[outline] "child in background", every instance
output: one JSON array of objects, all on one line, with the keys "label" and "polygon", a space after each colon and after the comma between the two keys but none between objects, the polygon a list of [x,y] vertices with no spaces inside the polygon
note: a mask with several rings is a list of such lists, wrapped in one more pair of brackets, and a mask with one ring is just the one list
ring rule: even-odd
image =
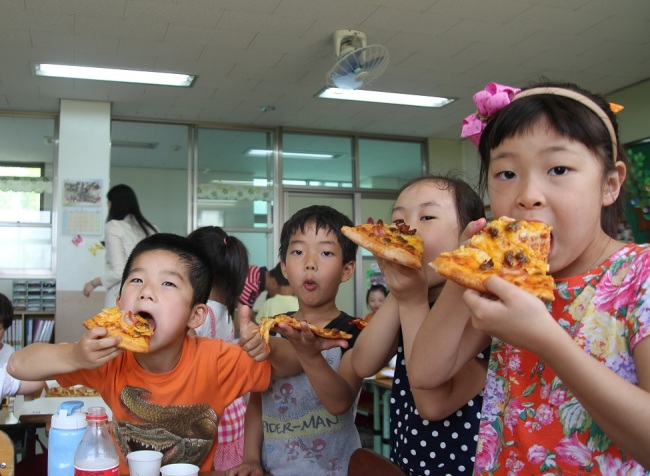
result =
[{"label": "child in background", "polygon": [[[235,342],[235,331],[233,320],[239,297],[242,292],[248,271],[248,250],[238,238],[229,235],[219,226],[207,226],[196,229],[188,235],[189,239],[202,248],[210,263],[213,279],[212,288],[207,302],[208,315],[201,325],[190,331],[201,337],[207,337],[231,342]],[[244,418],[246,410],[246,404],[243,397],[238,397],[225,409],[218,426],[218,443],[213,462],[215,471],[223,471],[241,464],[243,455],[244,435]]]},{"label": "child in background", "polygon": [[[129,474],[125,455],[130,451],[148,448],[163,451],[163,464],[178,462],[197,464],[204,471],[211,471],[217,440],[217,423],[225,408],[238,397],[248,392],[265,390],[270,382],[271,366],[268,362],[256,363],[242,348],[220,340],[188,336],[187,331],[201,325],[208,314],[207,302],[213,282],[208,260],[200,248],[187,238],[171,234],[162,233],[149,236],[137,244],[127,261],[117,302],[121,310],[140,314],[155,328],[148,353],[135,353],[117,348],[120,338],[107,336],[105,328],[98,327],[88,330],[77,343],[69,344],[34,343],[12,354],[7,370],[15,377],[32,380],[48,379],[54,376],[62,387],[80,384],[96,389],[113,412],[113,427],[120,450],[120,474]],[[152,436],[158,444],[152,446]]]},{"label": "child in background", "polygon": [[7,364],[5,364],[0,367],[0,399],[3,399],[8,396],[23,395],[32,395],[44,389],[46,385],[46,381],[22,381],[13,377],[7,373]]},{"label": "child in background", "polygon": [[[456,377],[440,384],[437,389],[425,390],[412,389],[406,369],[411,356],[411,350],[416,333],[437,299],[446,281],[427,264],[441,253],[457,248],[463,231],[469,222],[484,217],[484,205],[477,193],[465,181],[449,176],[428,176],[415,179],[405,184],[396,199],[391,218],[393,223],[406,224],[425,240],[422,270],[410,268],[376,257],[385,280],[391,292],[358,339],[352,357],[353,367],[361,377],[367,377],[376,374],[391,356],[397,354],[391,397],[390,412],[391,460],[411,475],[451,475],[471,474],[473,468],[482,399],[481,393],[485,383],[489,348],[484,349],[484,354],[470,360]],[[456,316],[451,312],[446,318],[453,320]]]},{"label": "child in background", "polygon": [[265,300],[269,297],[266,288],[266,281],[268,274],[268,269],[263,266],[249,265],[249,267],[243,290],[239,298],[239,302],[243,305],[247,306],[252,309],[251,318],[255,320],[257,313]]},{"label": "child in background", "polygon": [[369,321],[373,317],[375,313],[383,303],[385,299],[388,294],[386,287],[380,284],[373,284],[368,290],[366,296],[366,303],[370,311],[364,318],[365,321]]},{"label": "child in background", "polygon": [[[522,91],[492,83],[475,99],[495,94],[487,123],[479,141],[481,185],[488,190],[493,215],[544,222],[553,227],[549,266],[556,283],[555,301],[547,304],[497,276],[485,282],[490,295],[481,295],[449,281],[418,333],[408,368],[412,386],[435,385],[446,379],[493,338],[474,474],[572,474],[635,475],[650,474],[650,434],[650,320],[647,313],[650,294],[650,249],[648,245],[626,244],[614,240],[623,205],[622,188],[626,173],[626,154],[618,139],[616,120],[606,100],[570,84],[541,84]],[[467,227],[475,233],[484,223]]]},{"label": "child in background", "polygon": [[6,332],[12,325],[14,317],[14,310],[10,299],[4,294],[0,293],[0,366],[6,365],[10,356],[14,351],[14,348],[10,345],[2,341]]},{"label": "child in background", "polygon": [[[361,445],[354,421],[357,401],[362,381],[352,370],[350,362],[350,351],[361,328],[354,318],[337,309],[335,300],[340,284],[353,277],[357,247],[340,232],[343,225],[353,226],[349,218],[328,206],[311,206],[298,211],[284,224],[281,234],[280,256],[282,269],[299,300],[299,310],[292,315],[303,322],[301,331],[294,330],[282,323],[279,327],[280,331],[294,347],[304,372],[289,378],[273,378],[269,389],[262,394],[251,394],[246,419],[244,465],[228,472],[229,475],[261,474],[264,470],[276,476],[320,474],[346,476],[350,454]],[[309,330],[308,323],[325,328],[336,328],[354,335],[350,340],[329,340],[317,337]],[[272,338],[271,350],[276,342],[284,339]]]},{"label": "child in background", "polygon": [[13,305],[6,295],[0,293],[0,399],[4,399],[6,396],[23,395],[32,395],[45,387],[45,381],[20,381],[7,374],[6,368],[8,360],[14,351],[13,347],[3,342],[2,341],[5,331],[11,327],[13,321],[14,313]]},{"label": "child in background", "polygon": [[298,301],[287,279],[284,275],[281,268],[281,263],[278,263],[274,268],[269,271],[266,283],[267,288],[271,297],[266,300],[256,315],[259,319],[297,311],[299,307]]}]

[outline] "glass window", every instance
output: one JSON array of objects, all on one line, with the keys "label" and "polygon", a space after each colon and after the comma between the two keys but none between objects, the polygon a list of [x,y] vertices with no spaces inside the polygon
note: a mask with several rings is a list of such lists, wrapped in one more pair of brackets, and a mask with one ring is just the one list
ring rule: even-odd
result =
[{"label": "glass window", "polygon": [[0,121],[0,142],[2,146],[0,153],[0,276],[20,277],[34,275],[53,275],[53,242],[51,222],[52,221],[55,124],[54,118],[17,117],[1,116]]},{"label": "glass window", "polygon": [[31,275],[30,271],[46,272],[52,269],[52,233],[50,227],[32,227],[10,226],[3,227],[0,236],[0,260],[2,264],[2,270],[15,276]]},{"label": "glass window", "polygon": [[188,126],[184,125],[118,121],[113,121],[111,127],[111,144],[110,185],[125,184],[133,188],[136,192],[142,214],[161,231],[185,235],[188,231]]},{"label": "glass window", "polygon": [[260,233],[235,232],[231,234],[235,236],[243,242],[247,248],[249,253],[249,265],[265,266],[278,261],[278,257],[277,250],[270,249],[270,245],[273,241],[272,233]]},{"label": "glass window", "polygon": [[359,142],[359,184],[360,188],[384,189],[394,190],[401,188],[402,184],[413,178],[423,175],[424,143],[420,142],[407,141],[385,140],[361,138]]},{"label": "glass window", "polygon": [[349,188],[353,186],[352,138],[325,135],[290,133],[284,133],[282,137],[283,150],[282,161],[283,177],[282,182],[284,186],[332,187]]},{"label": "glass window", "polygon": [[272,227],[273,193],[273,134],[268,131],[248,131],[200,128],[198,132],[198,154],[196,196],[197,226],[215,225],[228,229],[266,229]]},{"label": "glass window", "polygon": [[44,164],[36,164],[6,163],[0,165],[0,180],[2,184],[0,188],[0,221],[12,223],[49,223],[51,216],[50,211],[44,211],[44,194],[51,194],[52,188],[51,180],[44,178]]}]

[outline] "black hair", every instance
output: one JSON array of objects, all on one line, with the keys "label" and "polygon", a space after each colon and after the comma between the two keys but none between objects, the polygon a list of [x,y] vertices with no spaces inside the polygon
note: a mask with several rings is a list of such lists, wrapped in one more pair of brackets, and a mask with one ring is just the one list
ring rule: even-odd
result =
[{"label": "black hair", "polygon": [[369,302],[369,298],[371,293],[375,291],[379,291],[383,292],[384,296],[388,296],[388,291],[386,287],[384,285],[380,284],[374,284],[370,286],[371,287],[367,290],[366,297],[366,303],[368,306]]},{"label": "black hair", "polygon": [[6,331],[12,325],[14,317],[14,311],[13,306],[9,298],[5,294],[0,293],[0,323]]},{"label": "black hair", "polygon": [[137,222],[144,232],[147,237],[156,232],[155,228],[141,213],[136,195],[133,189],[127,185],[123,184],[119,184],[112,187],[107,194],[107,198],[111,203],[106,221],[115,220],[124,220],[129,214],[133,215]]},{"label": "black hair", "polygon": [[125,265],[120,288],[120,293],[130,273],[135,259],[143,253],[160,250],[169,252],[176,255],[181,262],[186,265],[189,282],[193,290],[193,298],[191,306],[198,304],[205,304],[209,297],[213,281],[209,261],[203,250],[187,237],[169,233],[156,233],[145,238],[136,245],[130,255]]},{"label": "black hair", "polygon": [[[608,129],[601,118],[590,109],[574,99],[552,94],[533,95],[515,100],[488,120],[479,144],[479,151],[481,159],[479,187],[483,191],[487,190],[487,180],[490,161],[490,151],[496,148],[505,140],[528,132],[543,122],[562,136],[581,143],[600,158],[604,176],[615,169],[614,157],[627,165],[627,155],[618,137],[618,124],[608,103],[602,96],[591,93],[572,83],[554,83],[547,80],[530,87],[558,87],[576,92],[590,99],[600,107],[610,120],[616,136],[617,150],[613,150],[613,143]],[[615,238],[617,234],[618,225],[623,214],[625,197],[622,189],[615,202],[601,210],[601,225],[604,232]]]},{"label": "black hair", "polygon": [[422,183],[432,183],[442,190],[450,190],[455,202],[457,217],[459,228],[459,233],[462,233],[466,226],[471,222],[485,217],[485,207],[478,193],[465,181],[459,175],[450,174],[448,175],[431,175],[414,178],[403,185],[399,192],[400,194],[405,190],[415,185]]},{"label": "black hair", "polygon": [[358,246],[342,234],[341,229],[342,226],[354,226],[351,220],[346,215],[331,207],[322,205],[313,205],[297,211],[284,225],[281,232],[279,253],[281,262],[286,262],[286,256],[290,238],[297,231],[305,232],[306,228],[311,225],[315,226],[316,234],[320,230],[333,233],[337,238],[342,248],[343,254],[343,264],[355,261]]},{"label": "black hair", "polygon": [[248,251],[244,243],[234,236],[230,236],[219,226],[205,226],[195,230],[188,235],[189,239],[202,248],[209,260],[213,278],[213,285],[223,296],[229,316],[233,317],[239,296],[243,290],[248,270]]},{"label": "black hair", "polygon": [[269,276],[276,280],[277,283],[281,286],[289,286],[289,282],[287,278],[283,275],[281,268],[281,263],[278,263],[275,267],[270,270],[269,271]]}]

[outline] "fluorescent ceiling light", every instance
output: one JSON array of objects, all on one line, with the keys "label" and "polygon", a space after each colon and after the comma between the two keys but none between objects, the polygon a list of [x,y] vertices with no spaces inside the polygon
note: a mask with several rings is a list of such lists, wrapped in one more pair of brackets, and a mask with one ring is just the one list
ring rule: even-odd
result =
[{"label": "fluorescent ceiling light", "polygon": [[[323,160],[334,159],[340,157],[340,154],[327,153],[305,152],[288,152],[286,151],[281,153],[284,158],[292,158],[319,159]],[[249,148],[244,151],[244,155],[255,156],[267,156],[273,153],[274,150]]]},{"label": "fluorescent ceiling light", "polygon": [[146,142],[124,141],[116,141],[118,140],[110,142],[112,147],[125,148],[153,149],[157,148],[158,144],[157,142]]},{"label": "fluorescent ceiling light", "polygon": [[441,97],[404,94],[363,90],[350,90],[334,88],[325,88],[317,94],[317,97],[323,98],[356,101],[380,103],[414,106],[434,108],[442,107],[454,101],[454,99]]},{"label": "fluorescent ceiling light", "polygon": [[159,85],[188,87],[192,85],[196,77],[195,75],[129,70],[91,67],[51,64],[45,64],[33,63],[33,71],[35,75],[40,76],[109,81]]}]

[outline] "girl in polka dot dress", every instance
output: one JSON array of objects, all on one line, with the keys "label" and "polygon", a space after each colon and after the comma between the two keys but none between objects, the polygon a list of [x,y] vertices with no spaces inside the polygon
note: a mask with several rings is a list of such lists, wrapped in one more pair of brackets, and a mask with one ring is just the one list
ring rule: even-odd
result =
[{"label": "girl in polka dot dress", "polygon": [[[555,281],[554,301],[548,303],[496,276],[485,281],[490,296],[469,290],[449,281],[416,337],[407,371],[414,386],[445,381],[476,351],[492,340],[474,475],[578,475],[637,476],[650,474],[650,271],[650,247],[646,244],[625,243],[615,240],[624,204],[622,190],[626,174],[626,154],[618,138],[616,120],[606,100],[570,84],[543,83],[522,91],[493,83],[474,97],[481,114],[466,118],[467,133],[480,135],[481,184],[487,188],[493,215],[540,221],[553,227],[548,268]],[[487,119],[485,130],[468,126]]]},{"label": "girl in polka dot dress", "polygon": [[406,184],[400,192],[394,207],[391,220],[395,223],[405,223],[424,239],[424,265],[420,271],[376,258],[391,292],[358,338],[352,356],[353,367],[360,376],[367,377],[377,373],[393,355],[397,355],[390,405],[391,460],[411,475],[455,475],[472,474],[482,399],[481,394],[484,385],[487,366],[487,354],[471,359],[454,378],[434,389],[411,391],[406,365],[410,357],[413,339],[444,284],[444,280],[427,264],[440,253],[457,248],[461,233],[469,222],[484,217],[484,206],[479,196],[463,181],[452,177],[430,176],[416,179]]}]

